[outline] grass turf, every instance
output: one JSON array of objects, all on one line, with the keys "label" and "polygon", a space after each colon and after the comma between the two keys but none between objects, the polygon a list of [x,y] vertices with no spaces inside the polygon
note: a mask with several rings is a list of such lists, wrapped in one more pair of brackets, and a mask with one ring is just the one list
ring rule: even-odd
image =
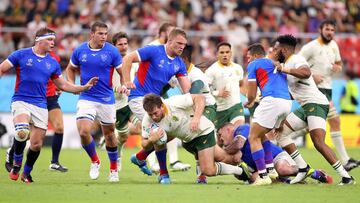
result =
[{"label": "grass turf", "polygon": [[[191,170],[186,172],[170,172],[172,185],[158,185],[156,176],[147,176],[142,174],[138,168],[130,163],[129,158],[131,154],[135,153],[137,149],[124,149],[123,168],[120,174],[120,183],[111,183],[107,181],[109,162],[105,150],[98,150],[102,163],[100,176],[98,180],[90,180],[88,175],[89,165],[89,159],[84,150],[63,150],[60,157],[61,163],[69,168],[69,172],[64,173],[49,171],[48,167],[51,156],[51,148],[44,148],[34,168],[32,175],[35,183],[28,185],[23,183],[19,180],[15,182],[10,180],[4,167],[5,149],[0,149],[0,202],[99,202],[158,202],[180,202],[184,203],[199,202],[281,202],[351,202],[358,202],[360,197],[360,168],[354,169],[350,174],[359,181],[357,185],[345,186],[336,186],[340,179],[330,165],[313,149],[301,149],[303,157],[315,168],[325,169],[334,179],[334,185],[319,184],[311,179],[307,179],[308,184],[296,185],[276,184],[268,186],[256,187],[245,185],[237,180],[232,176],[223,176],[208,178],[208,185],[195,185],[195,162],[190,154],[181,149],[179,150],[180,158],[183,162],[189,163],[193,166]],[[352,149],[348,152],[355,158],[360,158],[360,149]]]}]

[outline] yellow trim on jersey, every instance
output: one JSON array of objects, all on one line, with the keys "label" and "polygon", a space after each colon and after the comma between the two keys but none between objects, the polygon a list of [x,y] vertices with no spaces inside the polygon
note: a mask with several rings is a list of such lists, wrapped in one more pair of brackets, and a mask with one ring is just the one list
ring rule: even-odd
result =
[{"label": "yellow trim on jersey", "polygon": [[218,64],[221,68],[228,67],[232,66],[233,64],[234,63],[230,61],[229,65],[226,66],[220,63],[219,59],[217,62]]},{"label": "yellow trim on jersey", "polygon": [[322,47],[325,43],[322,41],[321,37],[319,37],[318,36],[317,41]]},{"label": "yellow trim on jersey", "polygon": [[290,56],[289,57],[285,62],[286,63],[295,55],[293,54]]},{"label": "yellow trim on jersey", "polygon": [[194,66],[195,65],[191,63],[188,68],[187,71],[189,73],[190,73]]},{"label": "yellow trim on jersey", "polygon": [[163,103],[162,105],[165,111],[165,115],[168,115],[169,114],[169,110],[167,106],[165,106],[167,105]]}]

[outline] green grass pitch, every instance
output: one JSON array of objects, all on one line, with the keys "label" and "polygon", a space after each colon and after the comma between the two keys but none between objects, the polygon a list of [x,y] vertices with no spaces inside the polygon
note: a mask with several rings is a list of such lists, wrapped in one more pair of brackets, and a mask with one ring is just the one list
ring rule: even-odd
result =
[{"label": "green grass pitch", "polygon": [[[194,167],[188,172],[170,172],[172,185],[158,185],[156,176],[144,176],[138,168],[130,163],[129,158],[131,154],[135,153],[137,149],[124,149],[123,168],[120,174],[120,183],[109,183],[107,180],[109,164],[106,151],[97,149],[102,161],[101,172],[99,179],[95,181],[90,179],[88,175],[89,165],[89,159],[84,150],[63,150],[60,158],[62,163],[70,169],[68,173],[53,172],[48,170],[51,153],[51,148],[44,148],[41,153],[32,173],[35,183],[28,185],[23,183],[19,180],[15,182],[10,180],[4,167],[5,149],[0,149],[0,202],[52,202],[115,202],[119,203],[128,202],[141,202],[145,203],[156,202],[206,203],[215,202],[219,203],[236,202],[322,202],[328,203],[333,202],[360,202],[360,168],[355,169],[350,173],[357,181],[357,185],[345,186],[336,186],[340,179],[335,172],[314,149],[301,149],[302,155],[313,167],[325,169],[334,179],[334,185],[319,184],[312,180],[308,179],[307,184],[297,185],[275,184],[268,186],[257,187],[246,185],[231,176],[223,176],[208,178],[208,185],[195,185],[195,171]],[[192,156],[181,148],[179,154],[181,160],[194,166],[195,162]],[[360,159],[360,149],[349,149],[350,156]]]}]

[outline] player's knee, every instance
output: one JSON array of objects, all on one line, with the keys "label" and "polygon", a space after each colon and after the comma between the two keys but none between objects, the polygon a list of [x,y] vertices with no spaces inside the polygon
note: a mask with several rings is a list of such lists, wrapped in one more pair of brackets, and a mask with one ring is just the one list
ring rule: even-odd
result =
[{"label": "player's knee", "polygon": [[17,123],[19,124],[15,124],[15,129],[16,133],[15,135],[15,139],[20,142],[26,141],[28,139],[30,132],[29,124],[27,123]]},{"label": "player's knee", "polygon": [[278,143],[280,147],[284,148],[285,147],[293,143],[293,141],[291,137],[289,136],[291,135],[281,135],[283,136],[279,136],[277,140]]},{"label": "player's knee", "polygon": [[208,167],[204,167],[201,169],[201,173],[204,175],[209,176],[215,176],[216,174],[216,166],[214,165],[213,167],[207,166]]},{"label": "player's knee", "polygon": [[330,119],[328,119],[330,125],[331,131],[332,129],[339,130],[340,128],[340,119],[337,115],[336,117],[334,117]]},{"label": "player's knee", "polygon": [[39,140],[32,140],[31,145],[32,146],[30,146],[32,150],[36,151],[40,151],[43,144],[43,143],[42,139],[37,139]]},{"label": "player's knee", "polygon": [[332,122],[329,120],[339,120],[339,116],[335,108],[336,107],[330,107],[329,112],[327,116],[328,119],[330,123]]},{"label": "player's knee", "polygon": [[57,122],[59,123],[55,123],[53,124],[54,130],[56,133],[63,133],[64,129],[63,123]]},{"label": "player's knee", "polygon": [[121,143],[125,143],[126,142],[128,138],[128,134],[123,134],[119,133],[118,136],[118,141]]}]

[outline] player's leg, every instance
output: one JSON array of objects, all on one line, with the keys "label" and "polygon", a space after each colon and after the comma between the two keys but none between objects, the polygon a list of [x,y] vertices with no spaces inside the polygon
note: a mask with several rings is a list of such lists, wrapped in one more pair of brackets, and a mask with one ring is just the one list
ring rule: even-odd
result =
[{"label": "player's leg", "polygon": [[242,167],[235,166],[221,162],[215,162],[215,138],[214,131],[210,133],[206,135],[196,138],[189,143],[186,144],[191,145],[193,145],[195,149],[196,147],[198,157],[201,174],[208,176],[227,175],[232,175],[241,176],[245,174],[248,178],[249,176],[248,171],[244,171]]},{"label": "player's leg", "polygon": [[117,158],[118,171],[121,171],[122,165],[122,161],[123,147],[125,144],[128,138],[129,134],[129,122],[131,115],[131,111],[129,107],[127,106],[124,107],[116,110],[116,118],[115,127],[117,135],[118,145],[118,160]]},{"label": "player's leg", "polygon": [[[166,158],[167,148],[167,144],[162,145],[158,145],[154,144],[155,152],[155,154],[159,163],[159,175],[158,180],[160,184],[169,184],[171,183],[169,175],[167,168]],[[174,139],[173,138],[168,136],[169,143],[170,142]]]},{"label": "player's leg", "polygon": [[328,115],[328,120],[330,127],[330,133],[332,141],[337,151],[341,161],[347,171],[349,171],[359,166],[360,165],[360,161],[349,157],[344,144],[343,138],[341,134],[340,123],[340,118],[338,113],[337,113],[335,108],[332,102],[330,102],[330,107]]},{"label": "player's leg", "polygon": [[40,154],[41,149],[46,132],[46,129],[34,126],[31,130],[30,137],[30,146],[27,152],[27,156],[22,175],[21,176],[21,180],[26,183],[32,183],[33,181],[32,177],[30,174],[33,169],[34,165]]},{"label": "player's leg", "polygon": [[186,171],[190,169],[191,167],[191,165],[186,163],[182,163],[179,159],[178,154],[178,144],[180,141],[180,140],[176,138],[169,142],[167,144],[167,148],[169,153],[169,157],[170,167],[173,171]]},{"label": "player's leg", "polygon": [[94,180],[98,178],[99,174],[100,166],[100,160],[97,154],[96,149],[96,145],[91,135],[91,131],[96,115],[96,104],[93,102],[83,100],[79,100],[77,105],[77,109],[78,109],[76,117],[77,121],[77,126],[80,137],[82,147],[86,151],[88,155],[91,160],[90,170],[89,174],[90,178]]},{"label": "player's leg", "polygon": [[29,138],[30,132],[30,122],[31,116],[30,118],[31,113],[29,109],[27,107],[29,106],[24,102],[13,102],[11,106],[11,108],[13,116],[13,121],[15,128],[15,134],[13,146],[14,150],[13,161],[13,165],[11,170],[10,171],[9,175],[10,179],[15,180],[17,180],[19,176],[19,172],[21,168],[22,164],[23,156],[23,152],[25,148],[27,139]]},{"label": "player's leg", "polygon": [[110,161],[110,171],[109,178],[108,178],[110,182],[118,182],[119,180],[117,164],[118,156],[118,141],[115,135],[115,124],[116,118],[115,120],[116,114],[115,105],[108,104],[102,104],[98,106],[97,110],[97,114],[99,118],[101,125],[103,136],[104,134],[106,150]]},{"label": "player's leg", "polygon": [[59,157],[62,145],[63,139],[64,126],[63,123],[63,115],[59,105],[56,98],[52,105],[49,105],[49,98],[48,100],[48,106],[49,120],[52,125],[54,128],[54,133],[52,143],[52,158],[51,163],[49,167],[50,170],[54,170],[62,172],[66,172],[68,171],[67,167],[63,166],[59,163]]},{"label": "player's leg", "polygon": [[281,133],[278,137],[278,144],[288,153],[298,166],[299,170],[296,176],[291,182],[291,184],[294,184],[302,181],[311,174],[311,169],[310,167],[303,158],[291,137],[291,133],[298,130],[306,128],[307,124],[304,120],[305,120],[305,117],[304,112],[301,107],[300,109],[296,110],[295,113],[290,113],[287,117],[284,123],[283,128]]},{"label": "player's leg", "polygon": [[332,166],[342,178],[341,184],[353,184],[354,182],[353,178],[350,176],[336,156],[332,149],[325,143],[326,127],[326,122],[324,118],[315,116],[308,116],[308,119],[310,135],[315,147],[322,155]]}]

